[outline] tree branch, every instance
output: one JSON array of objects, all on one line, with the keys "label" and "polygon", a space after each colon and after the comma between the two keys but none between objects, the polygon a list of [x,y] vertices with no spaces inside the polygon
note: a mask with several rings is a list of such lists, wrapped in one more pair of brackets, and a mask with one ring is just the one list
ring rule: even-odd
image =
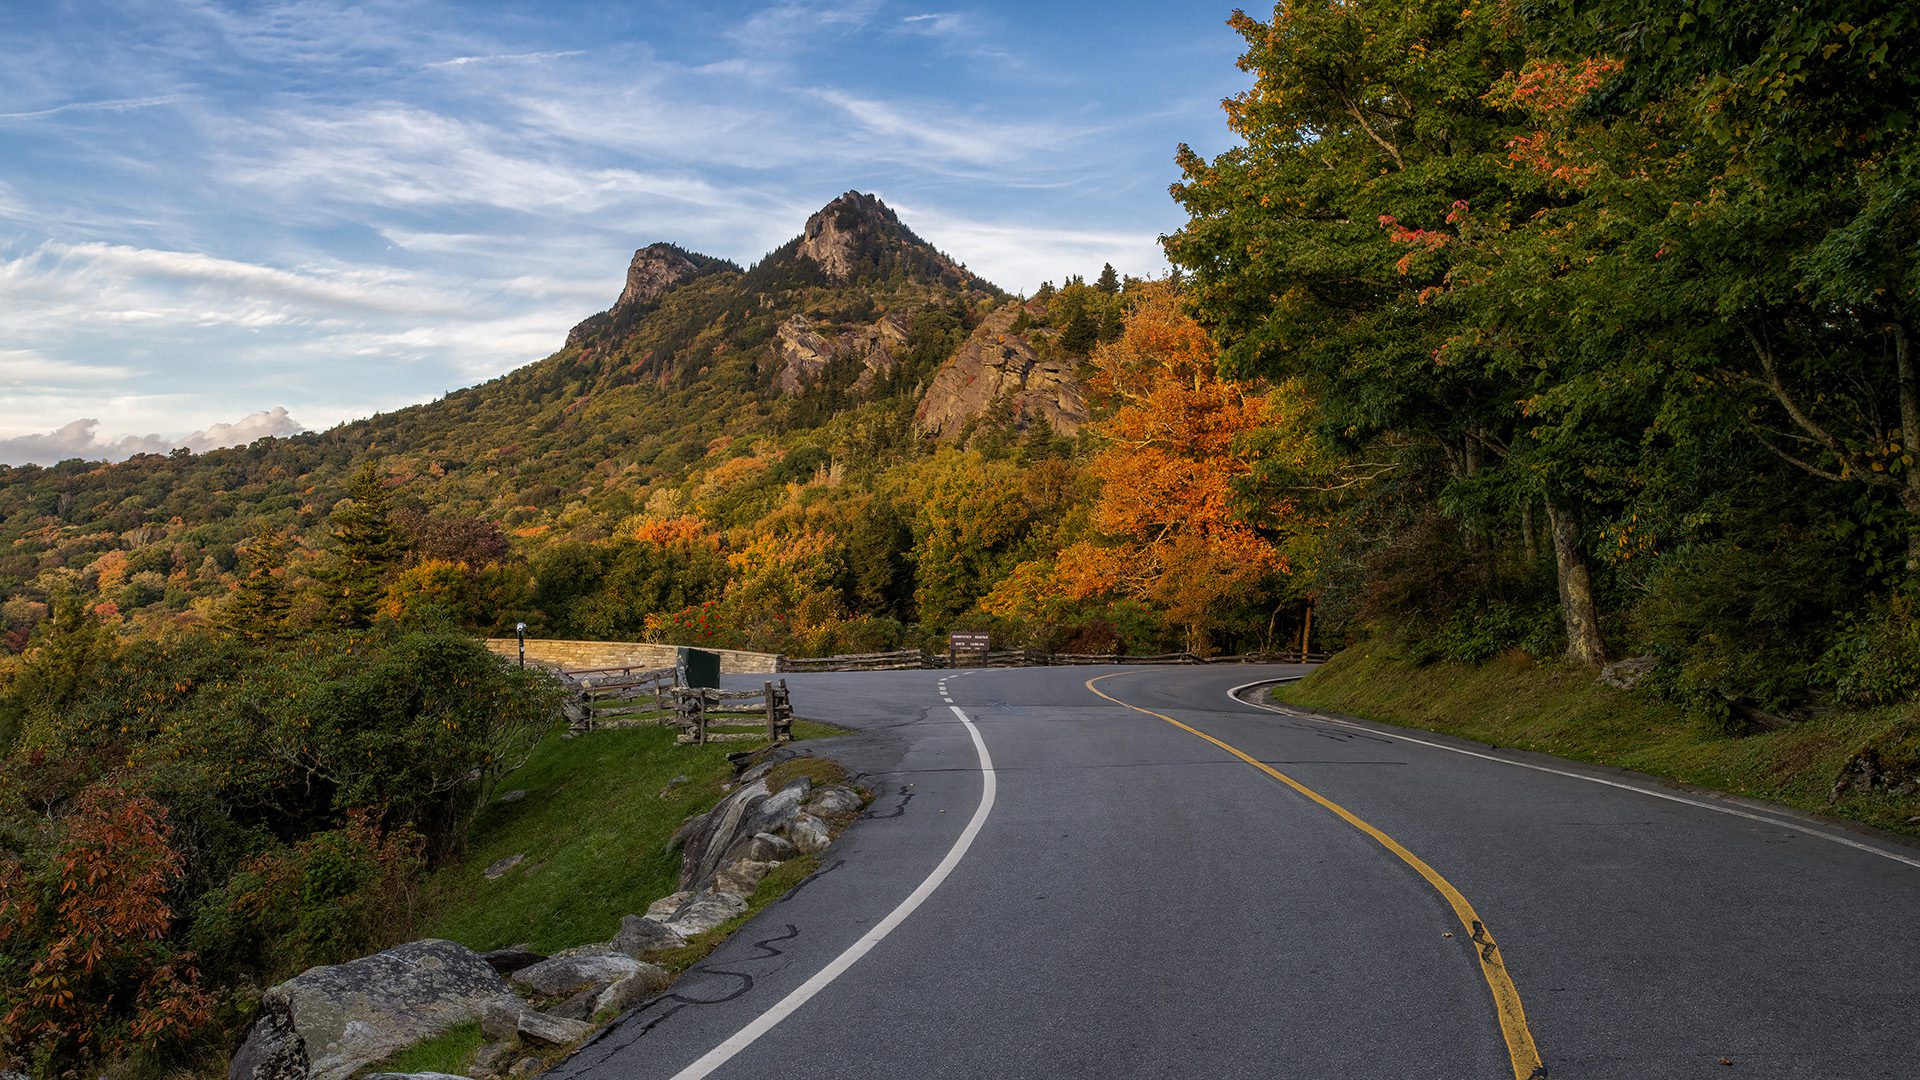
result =
[{"label": "tree branch", "polygon": [[1358,123],[1365,134],[1377,144],[1387,151],[1392,158],[1397,169],[1404,171],[1405,167],[1401,152],[1395,145],[1379,135],[1369,123],[1355,101],[1343,90],[1337,90],[1340,99]]}]

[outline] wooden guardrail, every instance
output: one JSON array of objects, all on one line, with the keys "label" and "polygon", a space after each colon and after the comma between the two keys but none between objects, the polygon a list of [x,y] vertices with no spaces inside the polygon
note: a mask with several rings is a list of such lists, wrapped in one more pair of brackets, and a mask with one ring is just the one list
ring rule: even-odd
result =
[{"label": "wooden guardrail", "polygon": [[575,731],[648,725],[665,725],[672,721],[674,714],[670,697],[676,683],[676,668],[654,668],[616,667],[566,671],[561,674],[575,688],[570,713]]},{"label": "wooden guardrail", "polygon": [[753,741],[764,739],[770,743],[792,740],[793,712],[785,680],[764,683],[760,690],[726,690],[678,687],[673,690],[675,722],[681,727],[678,743],[700,745],[712,742]]}]

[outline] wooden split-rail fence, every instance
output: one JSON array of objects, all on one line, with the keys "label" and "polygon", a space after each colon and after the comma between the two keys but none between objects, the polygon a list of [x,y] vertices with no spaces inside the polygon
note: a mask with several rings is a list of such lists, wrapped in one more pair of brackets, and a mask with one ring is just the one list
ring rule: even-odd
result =
[{"label": "wooden split-rail fence", "polygon": [[710,742],[766,741],[772,743],[792,740],[793,711],[785,680],[764,683],[760,690],[725,690],[706,688],[679,688],[675,690],[676,721],[682,730],[677,741],[683,744],[703,745]]},{"label": "wooden split-rail fence", "polygon": [[782,672],[901,670],[958,667],[1005,667],[1146,664],[1297,663],[1319,663],[1328,659],[1325,653],[1262,653],[1204,657],[1186,652],[1147,655],[1058,653],[1029,649],[932,653],[917,649],[812,658],[781,657],[779,665]]},{"label": "wooden split-rail fence", "polygon": [[678,742],[694,744],[765,739],[770,742],[791,740],[793,713],[786,681],[768,682],[754,690],[721,690],[678,686],[676,668],[619,667],[565,671],[561,674],[575,689],[568,711],[573,732],[641,726],[678,726]]}]

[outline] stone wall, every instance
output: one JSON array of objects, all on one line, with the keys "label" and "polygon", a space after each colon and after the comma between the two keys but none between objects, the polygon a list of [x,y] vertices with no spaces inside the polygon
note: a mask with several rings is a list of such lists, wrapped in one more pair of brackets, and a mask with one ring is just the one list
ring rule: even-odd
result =
[{"label": "stone wall", "polygon": [[[530,639],[526,640],[526,657],[530,665],[568,670],[630,666],[645,668],[672,667],[676,660],[677,646],[657,644]],[[753,674],[772,673],[778,670],[778,655],[721,649],[714,649],[720,656],[720,669],[723,674]],[[510,660],[518,659],[518,642],[512,638],[496,638],[485,641],[491,651]]]}]

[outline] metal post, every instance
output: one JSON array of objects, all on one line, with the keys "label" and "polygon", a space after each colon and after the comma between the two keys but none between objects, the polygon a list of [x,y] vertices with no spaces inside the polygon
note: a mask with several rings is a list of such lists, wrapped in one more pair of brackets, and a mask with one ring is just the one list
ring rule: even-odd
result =
[{"label": "metal post", "polygon": [[525,634],[526,628],[526,623],[518,622],[515,627],[518,641],[519,665],[523,669],[526,665]]}]

